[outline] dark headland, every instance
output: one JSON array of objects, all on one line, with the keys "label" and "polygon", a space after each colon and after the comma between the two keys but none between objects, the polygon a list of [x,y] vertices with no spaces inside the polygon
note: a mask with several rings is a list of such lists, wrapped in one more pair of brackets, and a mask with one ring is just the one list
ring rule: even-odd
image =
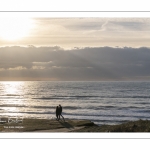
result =
[{"label": "dark headland", "polygon": [[149,120],[145,120],[131,121],[124,123],[116,125],[103,125],[99,126],[88,120],[81,120],[67,119],[64,121],[62,120],[58,121],[54,119],[51,120],[47,119],[23,119],[22,121],[18,122],[13,120],[12,122],[7,122],[9,121],[5,118],[1,118],[0,123],[0,132],[150,132],[150,122]]}]

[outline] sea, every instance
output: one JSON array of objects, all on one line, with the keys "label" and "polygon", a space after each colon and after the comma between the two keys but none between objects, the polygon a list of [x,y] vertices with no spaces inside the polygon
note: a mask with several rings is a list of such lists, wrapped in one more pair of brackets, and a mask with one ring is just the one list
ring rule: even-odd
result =
[{"label": "sea", "polygon": [[56,119],[56,106],[61,105],[63,109],[62,115],[63,115],[65,119],[81,119],[90,120],[96,124],[100,126],[106,124],[110,125],[119,124],[129,121],[135,121],[140,119],[145,120],[150,120],[150,82],[142,81],[138,82],[116,81],[111,82],[107,81],[93,81],[89,82],[85,81],[84,82],[78,81],[17,81],[7,82],[0,82],[0,118],[5,117],[39,118],[42,119]]}]

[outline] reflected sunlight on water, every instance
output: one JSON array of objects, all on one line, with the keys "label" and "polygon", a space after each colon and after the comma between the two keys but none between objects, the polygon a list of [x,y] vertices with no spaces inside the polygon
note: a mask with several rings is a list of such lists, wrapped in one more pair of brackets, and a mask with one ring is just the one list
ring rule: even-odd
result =
[{"label": "reflected sunlight on water", "polygon": [[[0,101],[0,105],[1,105],[5,106],[3,108],[3,115],[8,115],[9,113],[9,116],[18,116],[20,111],[19,107],[15,107],[15,106],[22,105],[24,103],[20,97],[22,97],[24,94],[24,92],[22,88],[23,87],[25,83],[24,82],[14,81],[8,81],[4,82],[0,82],[0,88],[2,92],[3,90],[3,94],[1,91],[0,96],[1,100]],[[14,114],[13,112],[18,112]],[[13,107],[10,107],[11,106]]]},{"label": "reflected sunlight on water", "polygon": [[11,81],[13,82],[1,82],[2,85],[4,89],[4,93],[8,95],[17,95],[15,94],[20,93],[20,86],[21,88],[24,83],[25,82],[17,82]]}]

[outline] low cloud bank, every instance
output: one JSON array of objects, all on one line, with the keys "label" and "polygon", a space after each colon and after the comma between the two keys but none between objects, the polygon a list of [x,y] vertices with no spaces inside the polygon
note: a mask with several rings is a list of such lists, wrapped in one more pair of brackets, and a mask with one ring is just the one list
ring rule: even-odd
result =
[{"label": "low cloud bank", "polygon": [[91,47],[79,48],[65,51],[63,48],[57,46],[51,47],[37,47],[31,46],[27,47],[13,46],[11,47],[0,47],[0,80],[63,80],[86,80],[88,81],[97,80],[149,80],[150,78],[150,68],[149,70],[150,62],[150,48],[142,47],[138,48],[126,47],[122,48],[104,47]]}]

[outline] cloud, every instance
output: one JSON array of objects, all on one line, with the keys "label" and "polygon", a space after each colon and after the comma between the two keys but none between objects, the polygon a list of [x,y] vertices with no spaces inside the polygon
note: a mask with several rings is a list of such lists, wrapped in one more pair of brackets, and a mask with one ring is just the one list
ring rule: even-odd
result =
[{"label": "cloud", "polygon": [[19,47],[21,46],[15,47],[0,47],[0,80],[7,80],[8,78],[14,80],[29,80],[27,79],[34,80],[54,80],[52,79],[59,80],[119,80],[147,80],[150,75],[150,69],[149,71],[150,61],[149,62],[150,55],[150,48],[144,47],[136,48],[128,47],[118,48],[120,47],[113,48],[115,47],[88,47],[73,49],[67,51],[58,46],[50,47],[36,47],[32,46],[26,47]]},{"label": "cloud", "polygon": [[22,66],[18,66],[13,68],[8,68],[8,70],[26,70],[27,68]]}]

